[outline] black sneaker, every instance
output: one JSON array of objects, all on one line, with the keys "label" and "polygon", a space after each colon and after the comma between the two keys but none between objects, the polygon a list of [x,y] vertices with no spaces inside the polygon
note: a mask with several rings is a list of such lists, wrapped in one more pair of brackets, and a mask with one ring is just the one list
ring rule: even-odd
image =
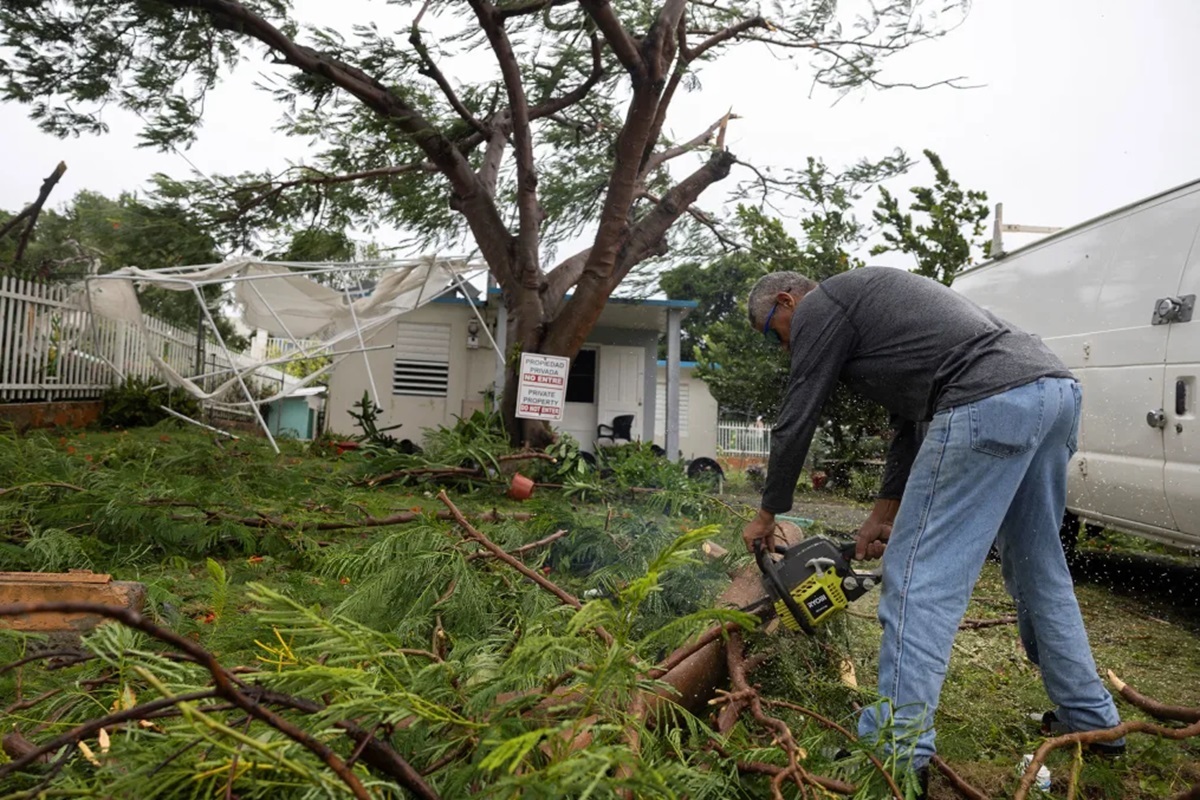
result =
[{"label": "black sneaker", "polygon": [[[1075,732],[1068,728],[1057,716],[1054,711],[1047,711],[1040,717],[1040,731],[1042,735],[1047,737],[1063,735]],[[1085,751],[1091,754],[1105,758],[1116,758],[1125,754],[1126,748],[1125,742],[1119,744],[1108,742],[1093,742],[1085,745]]]},{"label": "black sneaker", "polygon": [[917,769],[916,774],[918,786],[918,791],[914,800],[925,800],[928,796],[929,774],[929,767],[927,765]]}]

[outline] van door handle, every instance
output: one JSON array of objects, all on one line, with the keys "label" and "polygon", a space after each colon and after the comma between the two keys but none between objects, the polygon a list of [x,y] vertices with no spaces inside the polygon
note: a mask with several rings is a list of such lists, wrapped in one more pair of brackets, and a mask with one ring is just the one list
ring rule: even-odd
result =
[{"label": "van door handle", "polygon": [[1159,408],[1148,412],[1146,416],[1146,421],[1149,426],[1153,428],[1160,429],[1164,428],[1166,424],[1166,416],[1163,409]]},{"label": "van door handle", "polygon": [[1186,414],[1188,409],[1187,396],[1187,381],[1181,379],[1176,381],[1175,392],[1175,412],[1176,416],[1182,416]]}]

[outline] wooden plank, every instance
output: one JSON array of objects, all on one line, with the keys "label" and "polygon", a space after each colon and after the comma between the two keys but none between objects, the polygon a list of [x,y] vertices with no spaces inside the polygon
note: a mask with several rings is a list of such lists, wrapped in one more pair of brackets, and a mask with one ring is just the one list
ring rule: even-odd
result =
[{"label": "wooden plank", "polygon": [[7,583],[63,583],[104,584],[109,583],[113,580],[110,574],[94,573],[88,570],[80,570],[63,573],[27,572],[0,572],[0,582]]}]

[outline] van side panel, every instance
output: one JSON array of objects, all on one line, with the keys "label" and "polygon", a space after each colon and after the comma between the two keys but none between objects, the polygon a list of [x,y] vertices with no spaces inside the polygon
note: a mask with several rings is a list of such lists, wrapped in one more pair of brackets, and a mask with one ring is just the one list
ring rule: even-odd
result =
[{"label": "van side panel", "polygon": [[1079,452],[1070,466],[1069,508],[1087,517],[1132,521],[1131,527],[1172,532],[1177,527],[1164,491],[1164,432],[1146,424],[1146,413],[1163,405],[1168,326],[1150,326],[1155,298],[1174,293],[1200,221],[1200,190],[1193,185],[1101,219],[963,275],[953,287],[1019,327],[1040,335],[1078,376],[1085,392]]}]

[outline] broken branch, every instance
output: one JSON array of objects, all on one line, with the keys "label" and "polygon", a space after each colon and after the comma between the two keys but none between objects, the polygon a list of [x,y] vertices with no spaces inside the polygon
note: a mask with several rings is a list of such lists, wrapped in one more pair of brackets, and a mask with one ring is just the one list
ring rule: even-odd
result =
[{"label": "broken branch", "polygon": [[[567,529],[561,529],[542,539],[521,546],[511,551],[508,551],[510,555],[517,557],[533,550],[550,544],[568,534]],[[474,560],[480,558],[490,558],[495,556],[491,553],[482,551],[469,554],[466,558],[467,561]]]},{"label": "broken branch", "polygon": [[1107,677],[1123,698],[1131,704],[1151,715],[1159,719],[1187,723],[1192,723],[1200,721],[1200,709],[1167,705],[1145,696],[1128,685],[1111,670],[1107,670]]},{"label": "broken branch", "polygon": [[42,182],[37,199],[10,220],[0,226],[0,238],[6,235],[24,220],[28,220],[21,234],[13,259],[13,263],[19,263],[22,259],[26,248],[43,206],[53,189],[67,169],[66,163],[60,161],[54,171]]}]

